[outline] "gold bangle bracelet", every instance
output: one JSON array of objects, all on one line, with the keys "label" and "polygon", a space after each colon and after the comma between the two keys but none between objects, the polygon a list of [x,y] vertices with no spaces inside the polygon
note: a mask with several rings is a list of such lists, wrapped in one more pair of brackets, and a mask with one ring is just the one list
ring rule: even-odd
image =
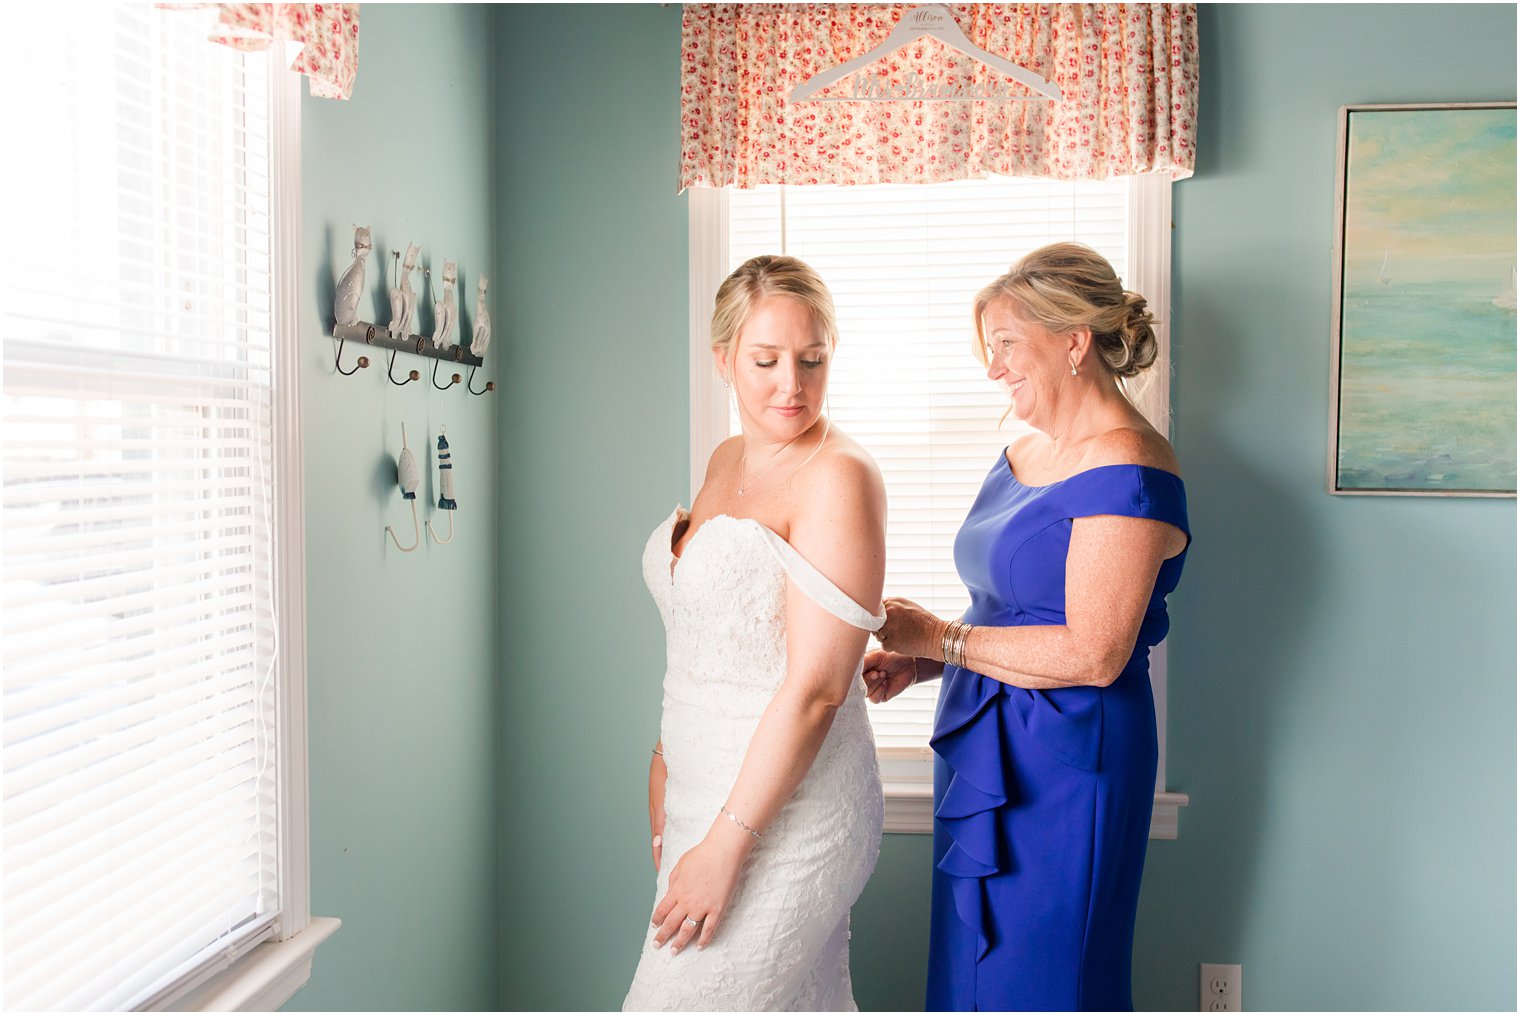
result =
[{"label": "gold bangle bracelet", "polygon": [[947,665],[952,664],[952,649],[954,637],[958,621],[952,619],[947,624],[942,634],[941,647],[941,658]]},{"label": "gold bangle bracelet", "polygon": [[965,651],[970,632],[973,630],[973,625],[965,624],[960,631],[955,648],[956,661],[956,665],[962,668],[966,668],[966,656]]},{"label": "gold bangle bracelet", "polygon": [[964,648],[966,638],[972,626],[959,620],[953,620],[947,625],[942,640],[942,647],[941,658],[946,664],[964,668]]}]

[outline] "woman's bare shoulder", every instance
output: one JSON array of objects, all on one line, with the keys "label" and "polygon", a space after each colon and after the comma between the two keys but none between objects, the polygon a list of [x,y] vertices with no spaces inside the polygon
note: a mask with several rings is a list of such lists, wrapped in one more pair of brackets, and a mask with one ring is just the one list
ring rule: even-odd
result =
[{"label": "woman's bare shoulder", "polygon": [[1181,475],[1180,465],[1171,444],[1151,426],[1117,427],[1093,438],[1084,458],[1083,468],[1092,468],[1106,465],[1123,464],[1142,465]]},{"label": "woman's bare shoulder", "polygon": [[851,493],[863,495],[868,502],[878,495],[885,501],[885,485],[875,459],[849,435],[835,427],[809,467],[803,470],[807,484],[817,492],[834,497]]},{"label": "woman's bare shoulder", "polygon": [[723,440],[714,450],[709,459],[703,482],[709,481],[715,476],[724,474],[736,467],[743,450],[743,435],[734,435]]},{"label": "woman's bare shoulder", "polygon": [[787,487],[786,528],[794,534],[807,533],[813,538],[839,538],[841,533],[854,534],[884,527],[886,514],[886,488],[875,460],[852,438],[835,428],[808,462],[793,475]]},{"label": "woman's bare shoulder", "polygon": [[875,460],[854,440],[837,431],[831,434],[814,459],[798,472],[793,490],[788,523],[789,541],[810,562],[858,602],[877,602],[885,566],[885,534],[887,501],[884,482]]}]

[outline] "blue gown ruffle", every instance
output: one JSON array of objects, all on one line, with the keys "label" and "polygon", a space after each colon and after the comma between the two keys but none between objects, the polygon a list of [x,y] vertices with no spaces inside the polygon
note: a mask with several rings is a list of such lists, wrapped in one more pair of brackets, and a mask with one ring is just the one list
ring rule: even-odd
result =
[{"label": "blue gown ruffle", "polygon": [[[928,1010],[1116,1010],[1129,1008],[1130,948],[1150,815],[1156,763],[1155,719],[1148,676],[1148,650],[1166,634],[1165,597],[1177,584],[1185,553],[1164,563],[1131,660],[1114,684],[1030,692],[969,671],[947,666],[931,744],[936,754],[935,860]],[[988,476],[956,542],[956,564],[973,597],[964,619],[975,625],[1064,624],[1065,562],[1072,519],[1101,514],[1156,518],[1188,531],[1182,481],[1171,473],[1140,466],[1102,466],[1046,487],[1025,487],[1001,458]]]}]

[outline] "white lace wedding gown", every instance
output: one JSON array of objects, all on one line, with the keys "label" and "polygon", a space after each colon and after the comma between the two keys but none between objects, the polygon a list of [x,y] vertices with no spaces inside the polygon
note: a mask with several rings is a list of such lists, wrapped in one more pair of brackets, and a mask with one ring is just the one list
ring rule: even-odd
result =
[{"label": "white lace wedding gown", "polygon": [[[668,945],[656,951],[651,928],[623,1010],[855,1010],[849,971],[849,912],[878,860],[883,817],[882,789],[858,666],[856,680],[810,770],[751,854],[713,942],[701,951],[692,944],[675,956]],[[786,673],[785,612],[788,581],[838,618],[872,631],[884,623],[848,598],[777,534],[755,520],[716,515],[701,526],[676,562],[671,539],[679,508],[654,531],[643,552],[643,575],[666,626],[667,655],[661,735],[667,773],[662,859],[654,901],[664,897],[671,867],[703,838],[736,780],[753,732]]]}]

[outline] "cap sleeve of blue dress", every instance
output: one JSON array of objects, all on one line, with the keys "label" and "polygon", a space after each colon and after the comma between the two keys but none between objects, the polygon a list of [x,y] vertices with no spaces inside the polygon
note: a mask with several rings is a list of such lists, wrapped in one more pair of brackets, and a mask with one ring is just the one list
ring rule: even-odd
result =
[{"label": "cap sleeve of blue dress", "polygon": [[1068,482],[1065,510],[1069,518],[1109,515],[1152,519],[1174,525],[1192,540],[1187,515],[1185,487],[1181,477],[1168,471],[1145,465],[1122,464],[1095,468],[1073,476]]}]

